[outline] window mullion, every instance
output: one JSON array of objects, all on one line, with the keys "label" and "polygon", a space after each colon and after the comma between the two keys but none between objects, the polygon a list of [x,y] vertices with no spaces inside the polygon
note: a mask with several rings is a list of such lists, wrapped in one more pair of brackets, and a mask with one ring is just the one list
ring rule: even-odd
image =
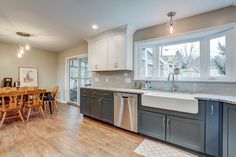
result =
[{"label": "window mullion", "polygon": [[159,46],[155,46],[154,57],[153,64],[154,62],[154,76],[152,76],[156,79],[158,79],[159,75]]},{"label": "window mullion", "polygon": [[209,73],[210,69],[210,45],[209,40],[205,39],[203,40],[201,40],[200,43],[200,79],[203,80],[207,80],[209,77],[210,71]]}]

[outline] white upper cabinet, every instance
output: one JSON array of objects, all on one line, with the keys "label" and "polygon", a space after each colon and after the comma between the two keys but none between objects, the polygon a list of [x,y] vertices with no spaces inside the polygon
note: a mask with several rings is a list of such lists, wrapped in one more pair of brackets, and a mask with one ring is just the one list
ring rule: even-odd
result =
[{"label": "white upper cabinet", "polygon": [[133,52],[132,47],[133,47],[132,43],[133,43],[132,33],[128,32],[127,27],[128,26],[123,26],[106,32],[88,41],[88,45],[89,47],[88,52],[89,70],[92,71],[106,71],[125,70],[133,70]]},{"label": "white upper cabinet", "polygon": [[107,40],[105,39],[100,39],[102,40],[97,40],[99,41],[89,43],[88,48],[88,55],[89,67],[90,71],[106,71],[107,69]]}]

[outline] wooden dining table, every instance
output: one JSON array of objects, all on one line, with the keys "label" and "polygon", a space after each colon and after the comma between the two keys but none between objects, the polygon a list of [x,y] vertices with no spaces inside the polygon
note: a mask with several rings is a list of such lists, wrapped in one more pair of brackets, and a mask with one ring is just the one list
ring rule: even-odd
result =
[{"label": "wooden dining table", "polygon": [[[50,114],[52,114],[52,108],[51,99],[52,101],[51,91],[46,91],[44,95],[45,95],[44,101],[48,101],[49,106]],[[23,100],[25,103],[28,99],[28,97],[27,92],[25,92]],[[0,95],[2,93],[6,93],[10,91],[11,90],[6,90],[4,91],[0,90]],[[2,103],[0,100],[0,108],[2,104]],[[43,108],[44,110],[44,106],[43,104]],[[7,101],[9,100],[4,100]]]}]

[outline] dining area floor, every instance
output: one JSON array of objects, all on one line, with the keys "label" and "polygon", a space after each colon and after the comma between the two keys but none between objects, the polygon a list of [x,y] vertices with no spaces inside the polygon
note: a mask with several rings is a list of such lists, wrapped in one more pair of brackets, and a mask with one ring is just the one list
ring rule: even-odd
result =
[{"label": "dining area floor", "polygon": [[140,156],[132,151],[142,142],[144,138],[138,135],[124,131],[88,118],[84,118],[80,113],[78,108],[73,106],[61,104],[59,102],[57,111],[52,114],[48,112],[46,114],[46,118],[44,119],[37,116],[32,118],[29,123],[23,123],[17,119],[13,121],[7,121],[2,129],[0,129],[0,157],[65,157],[71,157],[75,156],[86,157],[109,157],[113,156],[132,157]]}]

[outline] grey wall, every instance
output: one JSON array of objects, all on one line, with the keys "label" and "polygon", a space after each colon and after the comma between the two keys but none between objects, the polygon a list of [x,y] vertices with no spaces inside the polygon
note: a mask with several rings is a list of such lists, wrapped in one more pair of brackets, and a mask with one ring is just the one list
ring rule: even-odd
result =
[{"label": "grey wall", "polygon": [[50,89],[57,85],[56,80],[56,75],[57,65],[56,58],[57,54],[55,53],[37,49],[32,49],[24,54],[22,58],[17,58],[17,45],[13,44],[4,43],[0,43],[0,75],[1,87],[3,84],[3,78],[8,77],[13,78],[13,82],[18,80],[18,68],[21,67],[37,67],[38,69],[39,87],[42,88]]},{"label": "grey wall", "polygon": [[[236,22],[236,7],[229,7],[221,9],[202,14],[182,19],[176,21],[175,24],[176,29],[175,30],[177,34],[189,32],[198,30],[222,25]],[[178,89],[181,91],[200,92],[206,93],[208,92],[217,94],[236,95],[236,83],[223,83],[185,82],[177,82]],[[134,87],[134,82],[132,79],[131,83],[127,83],[125,78],[133,78],[133,72],[97,72],[93,74],[93,86],[118,87]],[[134,37],[134,41],[138,41],[156,38],[168,36],[169,34],[168,27],[166,23],[155,26],[139,30],[135,32]],[[170,83],[166,81],[161,81],[157,82],[152,82],[153,89],[160,89],[165,90],[170,89]],[[124,77],[124,73],[128,73],[128,76]],[[108,77],[108,82],[106,81]],[[99,79],[99,81],[96,80]]]}]

